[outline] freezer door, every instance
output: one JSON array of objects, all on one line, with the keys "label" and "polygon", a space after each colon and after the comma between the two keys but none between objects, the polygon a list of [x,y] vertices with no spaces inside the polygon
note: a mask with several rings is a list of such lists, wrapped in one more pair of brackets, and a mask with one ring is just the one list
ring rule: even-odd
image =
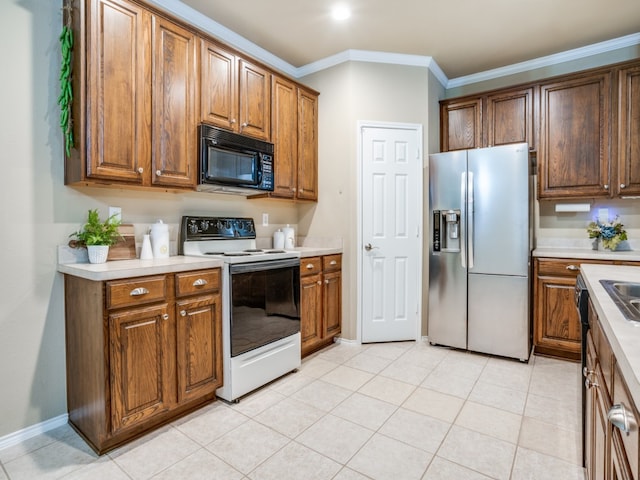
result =
[{"label": "freezer door", "polygon": [[529,334],[529,306],[528,299],[529,283],[527,277],[519,277],[495,275],[469,274],[468,325],[468,350],[524,360],[528,359],[530,347]]},{"label": "freezer door", "polygon": [[497,147],[470,150],[468,161],[469,178],[468,221],[468,244],[470,273],[482,273],[527,276],[528,266],[530,249],[529,240],[530,205],[529,194],[529,161],[527,144],[515,144]]},{"label": "freezer door", "polygon": [[461,246],[463,245],[466,231],[464,219],[465,197],[465,189],[462,185],[462,181],[466,176],[467,151],[457,151],[431,155],[429,159],[429,209],[430,213],[429,260],[429,294],[428,317],[428,336],[430,342],[459,348],[466,348],[467,340],[467,318],[466,314],[467,282],[464,253],[464,248],[454,251],[434,251],[434,211],[459,210],[461,214],[460,228],[458,232]]}]

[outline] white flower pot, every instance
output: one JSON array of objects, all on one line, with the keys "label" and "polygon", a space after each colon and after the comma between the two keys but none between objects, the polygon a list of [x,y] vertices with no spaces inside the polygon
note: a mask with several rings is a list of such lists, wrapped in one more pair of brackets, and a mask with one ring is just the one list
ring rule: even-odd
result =
[{"label": "white flower pot", "polygon": [[107,260],[109,249],[109,245],[90,245],[92,246],[87,246],[89,262],[94,264],[105,263]]}]

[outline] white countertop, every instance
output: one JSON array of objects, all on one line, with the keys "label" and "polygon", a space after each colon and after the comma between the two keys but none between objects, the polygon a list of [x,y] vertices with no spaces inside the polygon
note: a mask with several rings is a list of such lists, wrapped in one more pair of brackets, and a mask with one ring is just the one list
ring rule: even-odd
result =
[{"label": "white countertop", "polygon": [[342,248],[338,247],[295,247],[294,250],[300,253],[302,258],[307,257],[327,255],[338,254],[342,254]]},{"label": "white countertop", "polygon": [[611,280],[640,282],[640,267],[581,264],[581,271],[605,334],[616,357],[617,362],[636,405],[640,405],[640,323],[629,321],[625,318],[601,284],[599,280]]},{"label": "white countertop", "polygon": [[622,251],[607,251],[579,248],[547,247],[536,248],[533,252],[533,257],[566,258],[604,260],[635,261],[640,261],[640,251],[636,250]]},{"label": "white countertop", "polygon": [[137,259],[127,260],[115,260],[100,264],[80,263],[60,263],[57,268],[59,272],[95,281],[101,281],[168,273],[222,267],[224,263],[220,260],[200,257],[173,256],[163,259],[141,260]]}]

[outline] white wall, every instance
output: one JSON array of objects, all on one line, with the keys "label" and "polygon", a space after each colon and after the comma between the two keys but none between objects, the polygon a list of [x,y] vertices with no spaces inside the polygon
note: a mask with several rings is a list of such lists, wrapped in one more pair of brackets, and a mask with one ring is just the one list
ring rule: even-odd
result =
[{"label": "white wall", "polygon": [[429,82],[434,81],[426,68],[356,62],[348,62],[307,77],[301,80],[321,92],[319,103],[320,116],[319,125],[320,191],[328,193],[329,201],[317,205],[313,212],[302,213],[300,219],[301,228],[308,229],[310,236],[323,236],[327,231],[337,232],[344,240],[343,273],[343,299],[348,299],[343,305],[343,338],[354,340],[357,335],[357,306],[356,302],[358,209],[357,146],[358,137],[357,124],[361,120],[385,122],[412,123],[423,125],[424,151],[429,151],[428,141],[433,137],[428,134],[429,108]]},{"label": "white wall", "polygon": [[56,270],[56,247],[68,241],[68,235],[80,227],[89,208],[98,208],[105,216],[109,205],[122,206],[124,222],[146,224],[161,218],[177,227],[182,214],[235,215],[253,216],[260,223],[262,211],[270,214],[271,227],[258,227],[258,235],[270,237],[277,224],[298,224],[298,206],[288,201],[250,200],[238,197],[192,193],[184,194],[149,193],[107,189],[76,189],[64,186],[62,144],[57,119],[60,112],[56,104],[58,92],[59,51],[58,36],[61,30],[61,0],[1,0],[0,5],[0,57],[3,67],[0,95],[2,114],[0,120],[1,168],[4,173],[0,190],[0,223],[3,227],[0,254],[3,275],[0,281],[0,438],[30,426],[66,413],[63,277]]}]

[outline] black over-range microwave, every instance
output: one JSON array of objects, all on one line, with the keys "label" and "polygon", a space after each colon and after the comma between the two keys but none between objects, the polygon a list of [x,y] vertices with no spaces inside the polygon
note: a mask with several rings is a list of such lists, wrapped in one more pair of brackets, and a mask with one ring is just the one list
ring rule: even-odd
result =
[{"label": "black over-range microwave", "polygon": [[200,167],[198,190],[232,194],[253,195],[273,191],[274,187],[274,178],[273,163],[274,145],[270,143],[207,125],[202,124],[198,127],[199,143],[199,163]]}]

